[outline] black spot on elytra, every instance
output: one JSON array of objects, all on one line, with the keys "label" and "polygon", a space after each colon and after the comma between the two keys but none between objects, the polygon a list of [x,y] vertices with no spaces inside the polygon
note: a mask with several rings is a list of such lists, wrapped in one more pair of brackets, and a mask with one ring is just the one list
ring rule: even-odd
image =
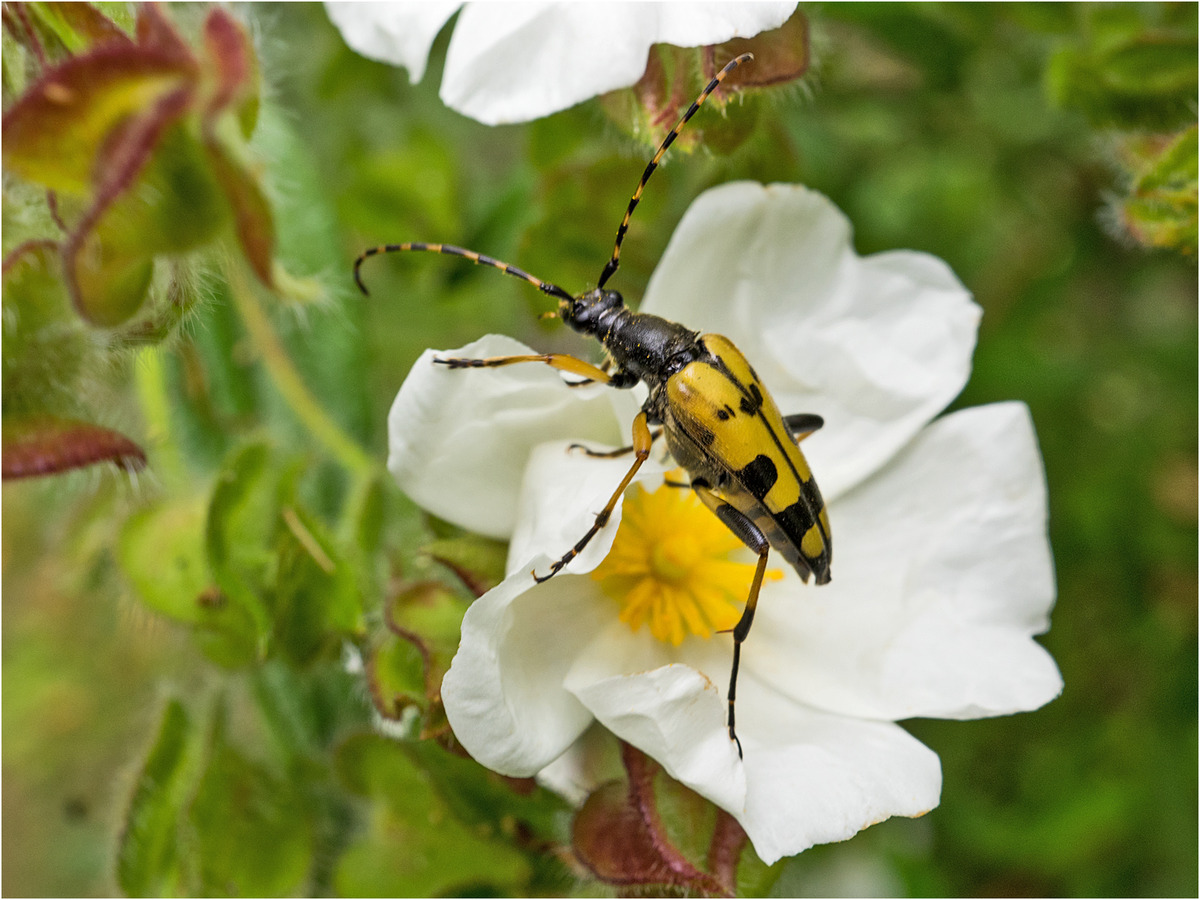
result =
[{"label": "black spot on elytra", "polygon": [[749,396],[743,396],[740,403],[740,407],[743,412],[750,415],[756,414],[762,406],[763,398],[761,391],[755,383],[752,383],[748,386]]},{"label": "black spot on elytra", "polygon": [[778,471],[773,461],[768,456],[760,454],[746,466],[738,472],[737,480],[753,495],[761,501],[767,494],[778,480]]},{"label": "black spot on elytra", "polygon": [[812,526],[815,520],[813,513],[803,498],[773,516],[781,527],[795,542],[798,548],[802,538]]}]

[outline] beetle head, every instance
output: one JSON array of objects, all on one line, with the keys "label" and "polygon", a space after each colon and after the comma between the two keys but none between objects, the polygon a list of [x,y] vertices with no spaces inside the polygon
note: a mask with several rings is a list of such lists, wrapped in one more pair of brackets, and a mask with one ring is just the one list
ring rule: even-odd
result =
[{"label": "beetle head", "polygon": [[568,326],[581,333],[593,335],[602,330],[602,321],[610,316],[613,312],[624,308],[624,302],[621,294],[615,291],[596,288],[586,293],[568,300],[564,299],[560,301],[558,315]]}]

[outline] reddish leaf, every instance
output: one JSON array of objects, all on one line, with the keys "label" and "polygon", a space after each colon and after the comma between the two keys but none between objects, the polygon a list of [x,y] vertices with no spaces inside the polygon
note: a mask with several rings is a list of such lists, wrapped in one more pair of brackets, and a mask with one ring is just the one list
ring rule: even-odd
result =
[{"label": "reddish leaf", "polygon": [[157,51],[174,60],[180,65],[194,70],[197,63],[188,46],[158,4],[144,3],[139,7],[136,31],[139,46]]},{"label": "reddish leaf", "polygon": [[145,452],[133,441],[116,431],[81,421],[44,416],[21,420],[4,422],[3,432],[2,472],[4,480],[54,474],[103,462],[111,462],[128,471],[138,471],[146,465]]},{"label": "reddish leaf", "polygon": [[732,891],[736,884],[737,868],[742,853],[748,842],[748,836],[739,822],[725,810],[719,809],[717,813],[717,821],[710,845],[707,866],[708,870]]},{"label": "reddish leaf", "polygon": [[218,87],[207,105],[206,114],[210,117],[243,100],[246,94],[253,91],[255,74],[254,56],[248,39],[241,25],[225,9],[215,8],[205,21],[204,33],[205,45],[209,62],[218,79]]},{"label": "reddish leaf", "polygon": [[97,190],[92,204],[66,243],[64,257],[68,285],[74,304],[81,315],[93,324],[110,327],[125,321],[137,312],[148,289],[152,263],[149,251],[128,240],[116,241],[97,231],[103,216],[117,198],[131,187],[143,170],[168,127],[180,118],[190,102],[191,88],[186,86],[160,97],[145,113],[127,118],[111,131],[97,158]]},{"label": "reddish leaf", "polygon": [[192,79],[176,57],[155,49],[106,44],[87,54],[69,59],[46,73],[3,115],[3,156],[5,164],[21,176],[51,188],[77,194],[86,193],[94,178],[96,157],[116,127],[126,117],[139,114],[162,98],[186,88]]},{"label": "reddish leaf", "polygon": [[573,825],[572,840],[576,854],[598,879],[614,885],[668,885],[678,887],[693,885],[705,876],[679,855],[646,820],[630,799],[626,786],[616,781],[603,785],[591,794],[577,814]]},{"label": "reddish leaf", "polygon": [[577,814],[572,829],[572,841],[576,854],[597,878],[614,885],[667,886],[686,889],[709,895],[727,895],[731,892],[712,876],[699,870],[667,838],[655,806],[653,786],[654,775],[645,756],[628,745],[622,745],[623,757],[629,776],[628,785],[615,781],[604,784],[590,795]]},{"label": "reddish leaf", "polygon": [[710,49],[706,61],[706,74],[710,77],[729,60],[745,52],[752,52],[755,58],[751,63],[740,66],[728,76],[722,85],[723,89],[766,86],[780,84],[799,79],[807,72],[811,59],[808,20],[799,8],[781,27],[747,38],[735,38]]},{"label": "reddish leaf", "polygon": [[222,146],[212,137],[205,137],[205,147],[213,170],[233,210],[236,233],[245,254],[259,280],[268,287],[274,287],[273,262],[275,231],[271,208],[261,188],[253,176],[244,168],[232,159]]},{"label": "reddish leaf", "polygon": [[95,168],[95,207],[102,210],[120,193],[129,188],[144,168],[168,127],[180,118],[186,110],[192,95],[192,86],[184,86],[161,96],[140,114],[127,117],[115,126],[108,134],[98,153]]}]

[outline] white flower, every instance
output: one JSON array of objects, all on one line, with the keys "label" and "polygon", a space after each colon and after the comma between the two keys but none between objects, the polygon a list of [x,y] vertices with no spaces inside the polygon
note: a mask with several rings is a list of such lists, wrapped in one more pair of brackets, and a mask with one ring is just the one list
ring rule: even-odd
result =
[{"label": "white flower", "polygon": [[[683,218],[647,290],[642,310],[730,337],[750,359],[784,413],[818,412],[826,425],[802,444],[828,505],[834,547],[831,584],[806,586],[786,564],[763,585],[754,628],[744,646],[736,712],[744,760],[727,737],[724,698],[733,647],[729,635],[701,636],[718,625],[678,628],[681,618],[723,615],[713,594],[742,603],[752,567],[736,568],[749,554],[710,549],[712,516],[680,489],[627,491],[624,509],[561,574],[538,586],[532,581],[583,534],[630,464],[630,458],[598,459],[565,449],[570,440],[617,447],[626,444],[639,397],[598,386],[567,388],[554,370],[536,364],[455,372],[419,359],[392,407],[390,468],[404,490],[435,514],[471,529],[511,539],[507,579],[471,606],[441,695],[456,736],[477,760],[506,775],[531,775],[559,761],[594,719],[659,761],[669,774],[736,816],[766,863],[851,834],[892,815],[920,815],[939,801],[941,777],[938,757],[894,723],[912,717],[975,718],[1038,708],[1062,690],[1058,668],[1032,637],[1046,630],[1054,592],[1041,461],[1027,409],[1007,402],[933,418],[966,383],[980,312],[948,267],[926,254],[902,251],[859,257],[851,247],[849,222],[827,199],[801,186],[734,183],[704,193]],[[531,352],[513,340],[490,336],[446,356],[484,356]],[[655,489],[668,463],[645,465],[635,484]],[[653,599],[682,596],[695,607],[653,612]],[[655,558],[638,563],[642,546]]]},{"label": "white flower", "polygon": [[630,86],[643,75],[651,45],[661,42],[685,47],[716,44],[734,37],[747,37],[782,25],[796,8],[796,2],[611,3],[581,2],[468,3],[446,2],[327,2],[327,13],[349,46],[366,57],[406,67],[413,83],[422,78],[434,38],[456,10],[462,7],[448,50],[439,96],[448,107],[488,125],[528,121],[557,112],[600,94]]}]

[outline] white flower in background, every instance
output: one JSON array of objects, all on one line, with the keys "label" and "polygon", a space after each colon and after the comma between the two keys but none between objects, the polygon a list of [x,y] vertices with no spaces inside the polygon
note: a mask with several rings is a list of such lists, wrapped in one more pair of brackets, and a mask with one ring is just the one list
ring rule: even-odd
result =
[{"label": "white flower in background", "polygon": [[827,424],[802,445],[828,504],[835,550],[829,586],[805,585],[776,553],[742,657],[736,714],[744,759],[727,736],[725,697],[733,639],[717,633],[746,599],[753,559],[686,490],[660,486],[665,464],[644,466],[619,513],[560,575],[536,586],[529,571],[542,572],[583,534],[631,462],[629,458],[599,459],[565,449],[570,441],[625,446],[642,395],[596,386],[568,388],[554,370],[533,364],[486,370],[451,370],[431,364],[433,356],[486,356],[531,352],[513,340],[490,335],[465,348],[421,357],[401,389],[390,415],[390,469],[409,496],[440,517],[511,542],[507,579],[472,605],[441,694],[455,735],[478,761],[509,776],[570,769],[564,756],[593,720],[653,757],[674,777],[736,816],[766,863],[818,843],[840,840],[892,815],[917,816],[938,804],[941,779],[939,758],[895,723],[911,717],[972,718],[1035,709],[1059,694],[1062,682],[1053,660],[1031,637],[1046,630],[1054,596],[1043,473],[1030,417],[1023,404],[1003,403],[934,417],[960,390],[968,375],[980,311],[945,263],[925,254],[900,250],[861,258],[852,249],[849,222],[826,198],[801,186],[734,183],[703,193],[682,220],[647,290],[642,310],[732,338],[752,363],[784,413],[818,412]]},{"label": "white flower in background", "polygon": [[448,47],[440,94],[444,104],[487,125],[524,122],[562,110],[600,94],[634,85],[643,74],[651,46],[657,42],[687,47],[717,44],[735,37],[747,37],[781,26],[795,9],[796,2],[617,3],[579,2],[468,3],[444,2],[327,2],[327,13],[351,49],[369,58],[405,67],[414,83],[422,79],[434,39],[451,16],[462,7]]}]

